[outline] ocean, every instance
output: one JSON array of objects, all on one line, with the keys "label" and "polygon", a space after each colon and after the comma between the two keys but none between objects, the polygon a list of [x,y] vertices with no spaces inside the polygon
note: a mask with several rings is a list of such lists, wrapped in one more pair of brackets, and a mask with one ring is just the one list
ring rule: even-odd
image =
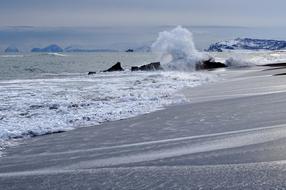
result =
[{"label": "ocean", "polygon": [[[130,66],[139,65],[157,61],[155,54],[150,53],[38,53],[29,53],[25,54],[4,54],[0,55],[0,103],[0,143],[2,140],[2,147],[10,140],[24,137],[28,137],[69,130],[80,127],[94,126],[107,121],[112,121],[127,118],[161,109],[167,105],[185,102],[185,98],[178,91],[185,87],[192,87],[216,80],[217,76],[213,74],[202,72],[161,71],[145,72],[130,72]],[[100,73],[93,75],[86,75],[90,71],[100,71],[108,68],[118,61],[122,62],[122,67],[127,70],[122,72]]]},{"label": "ocean", "polygon": [[[223,52],[201,52],[196,49],[190,32],[184,28],[178,27],[172,31],[160,33],[158,38],[152,47],[161,54],[136,52],[130,53],[123,52],[101,53],[30,53],[0,54],[0,149],[10,144],[15,139],[30,137],[53,133],[66,131],[81,127],[95,127],[104,122],[119,120],[132,117],[162,109],[168,105],[184,103],[188,101],[181,92],[185,88],[189,88],[224,79],[223,75],[233,69],[266,63],[282,62],[286,60],[286,51],[245,51]],[[201,71],[194,71],[194,62],[207,56],[212,57],[221,62],[229,61],[231,68],[223,69],[219,72]],[[147,72],[140,71],[136,72],[129,71],[131,66],[139,66],[160,60],[164,70]],[[119,61],[125,70],[121,72],[99,72],[112,66]],[[91,70],[98,73],[93,75],[87,75]],[[172,60],[168,60],[171,56]]]}]

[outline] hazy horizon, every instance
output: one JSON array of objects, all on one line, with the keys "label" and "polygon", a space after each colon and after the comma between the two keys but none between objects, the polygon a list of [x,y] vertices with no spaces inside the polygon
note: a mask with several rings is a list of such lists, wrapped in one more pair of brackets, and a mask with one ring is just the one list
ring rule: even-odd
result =
[{"label": "hazy horizon", "polygon": [[0,1],[0,52],[8,46],[15,46],[24,51],[28,51],[34,47],[42,47],[52,44],[58,44],[64,47],[71,45],[86,48],[108,48],[117,49],[136,48],[141,46],[150,45],[157,37],[159,32],[170,29],[178,25],[181,25],[187,28],[193,33],[195,42],[198,49],[204,49],[211,43],[218,41],[241,37],[245,37],[286,40],[286,36],[283,32],[286,27],[284,20],[286,13],[284,13],[284,6],[286,2],[281,0],[265,1],[254,0],[250,1],[244,0],[239,1],[235,0],[159,0],[154,1],[148,0],[107,0],[103,1],[97,0],[52,0],[48,1],[40,0],[11,0],[9,1]]},{"label": "hazy horizon", "polygon": [[[175,27],[175,26],[150,26],[132,27],[134,26],[127,27],[123,26],[105,27],[52,27],[18,26],[0,27],[0,52],[9,46],[14,46],[18,48],[22,51],[30,51],[31,48],[36,47],[44,47],[50,44],[58,44],[64,48],[68,46],[73,46],[81,48],[100,49],[105,49],[124,50],[130,48],[138,48],[148,46],[157,39],[158,33],[167,30],[169,30]],[[265,39],[271,39],[286,40],[286,35],[283,30],[275,27],[267,27],[263,28],[259,27],[222,26],[183,26],[190,30],[193,34],[195,43],[198,49],[204,49],[208,47],[210,43],[242,37],[258,38]]]}]

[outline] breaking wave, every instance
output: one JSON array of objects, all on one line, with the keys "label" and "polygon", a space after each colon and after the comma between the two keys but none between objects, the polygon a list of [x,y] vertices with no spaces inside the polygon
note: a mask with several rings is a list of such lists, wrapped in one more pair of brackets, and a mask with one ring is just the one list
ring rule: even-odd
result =
[{"label": "breaking wave", "polygon": [[195,65],[198,61],[212,59],[210,55],[198,51],[195,46],[192,33],[188,29],[178,26],[170,31],[165,31],[160,33],[156,41],[152,44],[151,48],[154,53],[158,54],[160,60],[162,64],[165,69],[186,71],[192,71],[195,69]]},{"label": "breaking wave", "polygon": [[[79,55],[75,56],[65,56],[65,54],[54,53],[42,54],[33,54],[29,57],[25,57],[20,59],[15,63],[18,69],[25,75],[22,79],[20,74],[13,71],[14,80],[0,80],[0,101],[4,103],[0,105],[0,154],[1,152],[1,147],[6,147],[11,140],[26,137],[30,137],[58,132],[66,131],[80,127],[91,126],[97,125],[107,121],[113,121],[128,118],[162,109],[167,105],[180,103],[188,101],[179,91],[186,87],[193,87],[217,80],[216,74],[198,72],[186,73],[179,71],[194,70],[196,62],[211,57],[198,51],[194,45],[191,32],[179,26],[173,30],[160,33],[158,38],[151,47],[153,51],[159,53],[165,71],[143,72],[129,72],[131,71],[108,73],[99,73],[95,75],[78,74],[74,74],[74,71],[80,72],[82,68],[94,68],[94,64],[90,64],[84,60],[90,60],[83,56]],[[112,59],[103,57],[95,62],[97,68],[100,68],[100,63],[109,60],[118,59],[119,54],[114,54]],[[148,57],[143,58],[138,55],[135,58],[131,56],[125,61],[134,62],[134,60],[147,61]],[[34,79],[32,77],[25,79],[24,77],[36,75],[40,73],[39,77]],[[73,59],[79,60],[77,64],[70,64],[74,61]],[[37,64],[39,60],[43,61],[42,64]],[[48,73],[55,74],[53,77]],[[68,73],[64,75],[59,73]],[[92,60],[95,58],[91,56]]]},{"label": "breaking wave", "polygon": [[0,152],[2,147],[11,139],[40,135],[69,130],[83,126],[90,126],[99,124],[103,122],[117,120],[131,117],[161,109],[166,105],[181,103],[187,100],[183,96],[176,92],[185,87],[192,87],[215,80],[217,78],[211,74],[201,73],[183,73],[175,71],[157,72],[140,72],[136,73],[128,72],[103,73],[92,76],[67,76],[63,78],[38,79],[28,80],[5,80],[0,81],[0,99],[3,103],[0,107]]}]

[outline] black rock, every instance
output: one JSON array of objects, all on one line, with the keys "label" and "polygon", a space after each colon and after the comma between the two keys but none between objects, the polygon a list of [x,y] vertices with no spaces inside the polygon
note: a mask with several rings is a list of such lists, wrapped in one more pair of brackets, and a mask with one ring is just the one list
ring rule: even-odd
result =
[{"label": "black rock", "polygon": [[93,72],[91,71],[87,73],[89,74],[87,75],[92,75],[97,73],[95,72]]},{"label": "black rock", "polygon": [[[121,63],[119,62],[117,62],[117,63],[108,69],[101,72],[110,72],[119,71],[123,71],[125,70],[121,67]],[[97,73],[95,72],[92,71],[88,72],[88,75],[92,75]]]},{"label": "black rock", "polygon": [[121,63],[119,62],[118,62],[117,63],[108,69],[103,71],[104,72],[111,72],[118,71],[122,71],[125,70],[121,67]]},{"label": "black rock", "polygon": [[208,70],[220,68],[224,68],[227,67],[224,63],[218,62],[214,61],[216,60],[210,59],[209,60],[205,60],[200,62],[196,64],[196,70]]},{"label": "black rock", "polygon": [[131,69],[131,71],[139,71],[139,67],[137,66],[132,66]]},{"label": "black rock", "polygon": [[126,52],[134,52],[134,50],[132,49],[127,49]]},{"label": "black rock", "polygon": [[286,63],[269,63],[271,64],[266,64],[260,66],[276,67],[286,67]]},{"label": "black rock", "polygon": [[139,67],[135,66],[131,67],[131,71],[151,71],[158,70],[162,70],[162,68],[160,62],[155,62],[145,65],[143,65]]}]

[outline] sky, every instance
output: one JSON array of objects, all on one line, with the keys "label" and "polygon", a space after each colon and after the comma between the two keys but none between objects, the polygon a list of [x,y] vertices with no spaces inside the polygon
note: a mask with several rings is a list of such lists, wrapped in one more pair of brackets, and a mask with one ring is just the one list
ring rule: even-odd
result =
[{"label": "sky", "polygon": [[0,0],[0,26],[47,26],[51,27],[70,26],[96,26],[100,27],[109,26],[144,26],[177,25],[214,26],[246,26],[250,27],[255,26],[269,27],[285,25],[284,19],[286,15],[285,9],[286,5],[286,0],[192,0]]},{"label": "sky", "polygon": [[29,51],[34,47],[44,47],[50,44],[57,44],[63,47],[72,46],[87,48],[119,49],[134,48],[150,45],[157,37],[159,32],[172,29],[178,25],[181,25],[187,28],[193,33],[196,46],[200,49],[206,48],[212,43],[223,40],[233,39],[239,37],[248,37],[264,39],[275,39],[286,40],[286,21],[285,0],[168,0],[0,0],[0,53],[8,46],[14,46],[24,51]]}]

